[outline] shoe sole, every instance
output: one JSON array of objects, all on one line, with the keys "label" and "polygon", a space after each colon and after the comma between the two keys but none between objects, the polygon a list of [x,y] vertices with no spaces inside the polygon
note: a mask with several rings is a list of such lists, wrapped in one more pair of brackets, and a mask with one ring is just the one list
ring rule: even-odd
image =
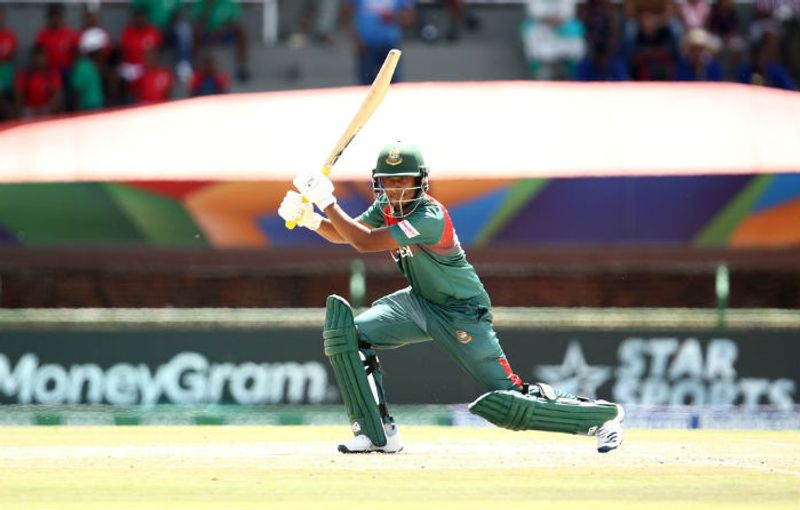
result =
[{"label": "shoe sole", "polygon": [[344,445],[338,445],[337,449],[340,453],[347,454],[364,454],[373,453],[390,454],[394,454],[399,452],[403,450],[403,447],[401,447],[397,450],[393,451],[386,451],[378,449],[370,450],[350,450]]},{"label": "shoe sole", "polygon": [[615,446],[608,446],[600,447],[596,450],[600,453],[607,453],[618,448],[623,443],[622,439],[619,444]]}]

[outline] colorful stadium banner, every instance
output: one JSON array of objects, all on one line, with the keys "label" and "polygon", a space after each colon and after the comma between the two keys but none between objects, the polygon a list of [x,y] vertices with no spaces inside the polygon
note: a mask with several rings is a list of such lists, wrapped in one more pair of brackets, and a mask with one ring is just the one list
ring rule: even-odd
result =
[{"label": "colorful stadium banner", "polygon": [[[431,193],[448,206],[462,244],[468,247],[495,244],[538,246],[617,245],[659,245],[737,247],[783,247],[800,245],[800,174],[752,175],[717,176],[607,177],[560,179],[498,179],[475,181],[433,181]],[[142,181],[122,183],[37,183],[0,185],[0,245],[45,246],[141,246],[238,248],[255,247],[297,247],[322,245],[325,241],[305,229],[286,230],[276,210],[287,186],[281,182]],[[353,215],[362,212],[373,198],[369,182],[337,182],[339,203]]]},{"label": "colorful stadium banner", "polygon": [[[393,86],[379,110],[345,152],[334,170],[339,203],[356,215],[373,199],[368,176],[377,152],[386,142],[399,138],[418,143],[432,172],[432,194],[449,207],[462,243],[469,246],[490,244],[561,245],[673,245],[783,247],[800,243],[800,93],[733,84],[596,84],[521,82],[403,84]],[[220,96],[0,127],[0,244],[33,246],[76,245],[90,246],[275,247],[313,246],[323,242],[305,229],[285,230],[275,211],[296,170],[318,167],[362,100],[364,87]]]}]

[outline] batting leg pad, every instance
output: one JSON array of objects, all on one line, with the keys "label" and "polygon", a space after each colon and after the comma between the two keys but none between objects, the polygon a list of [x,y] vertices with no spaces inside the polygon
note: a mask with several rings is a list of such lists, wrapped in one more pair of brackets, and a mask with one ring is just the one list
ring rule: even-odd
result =
[{"label": "batting leg pad", "polygon": [[607,421],[617,417],[618,409],[615,404],[574,398],[560,397],[548,387],[550,391],[527,394],[511,390],[494,391],[483,394],[468,407],[471,412],[500,427],[515,430],[535,430],[587,435],[592,435]]},{"label": "batting leg pad", "polygon": [[332,295],[327,298],[325,323],[323,335],[324,341],[324,352],[331,364],[355,435],[365,434],[375,446],[385,446],[387,441],[380,412],[371,389],[362,359],[359,355],[358,337],[354,322],[352,309],[346,300],[336,295]]}]

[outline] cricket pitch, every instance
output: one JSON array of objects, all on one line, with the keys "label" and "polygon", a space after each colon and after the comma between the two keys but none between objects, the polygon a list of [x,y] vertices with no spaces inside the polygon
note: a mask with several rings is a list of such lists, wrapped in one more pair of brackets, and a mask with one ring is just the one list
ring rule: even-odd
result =
[{"label": "cricket pitch", "polygon": [[400,426],[406,449],[398,454],[341,455],[334,446],[350,433],[346,426],[246,426],[108,426],[104,427],[0,427],[0,498],[3,510],[116,509],[340,509],[379,508],[383,510],[436,508],[441,509],[672,509],[677,508],[800,509],[800,431],[629,430],[621,449],[604,455],[596,453],[594,438],[530,432],[513,432],[492,428],[426,427]]}]

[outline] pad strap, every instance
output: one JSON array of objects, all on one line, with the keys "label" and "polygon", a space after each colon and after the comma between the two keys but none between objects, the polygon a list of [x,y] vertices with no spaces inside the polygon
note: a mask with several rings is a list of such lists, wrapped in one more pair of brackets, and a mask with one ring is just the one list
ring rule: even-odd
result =
[{"label": "pad strap", "polygon": [[[327,297],[325,326],[323,331],[324,351],[331,364],[355,435],[365,434],[375,446],[384,446],[387,440],[379,407],[372,392],[364,362],[359,355],[359,342],[351,308],[347,301],[336,295]],[[378,359],[373,356],[374,362],[368,360],[370,368],[375,371]]]}]

